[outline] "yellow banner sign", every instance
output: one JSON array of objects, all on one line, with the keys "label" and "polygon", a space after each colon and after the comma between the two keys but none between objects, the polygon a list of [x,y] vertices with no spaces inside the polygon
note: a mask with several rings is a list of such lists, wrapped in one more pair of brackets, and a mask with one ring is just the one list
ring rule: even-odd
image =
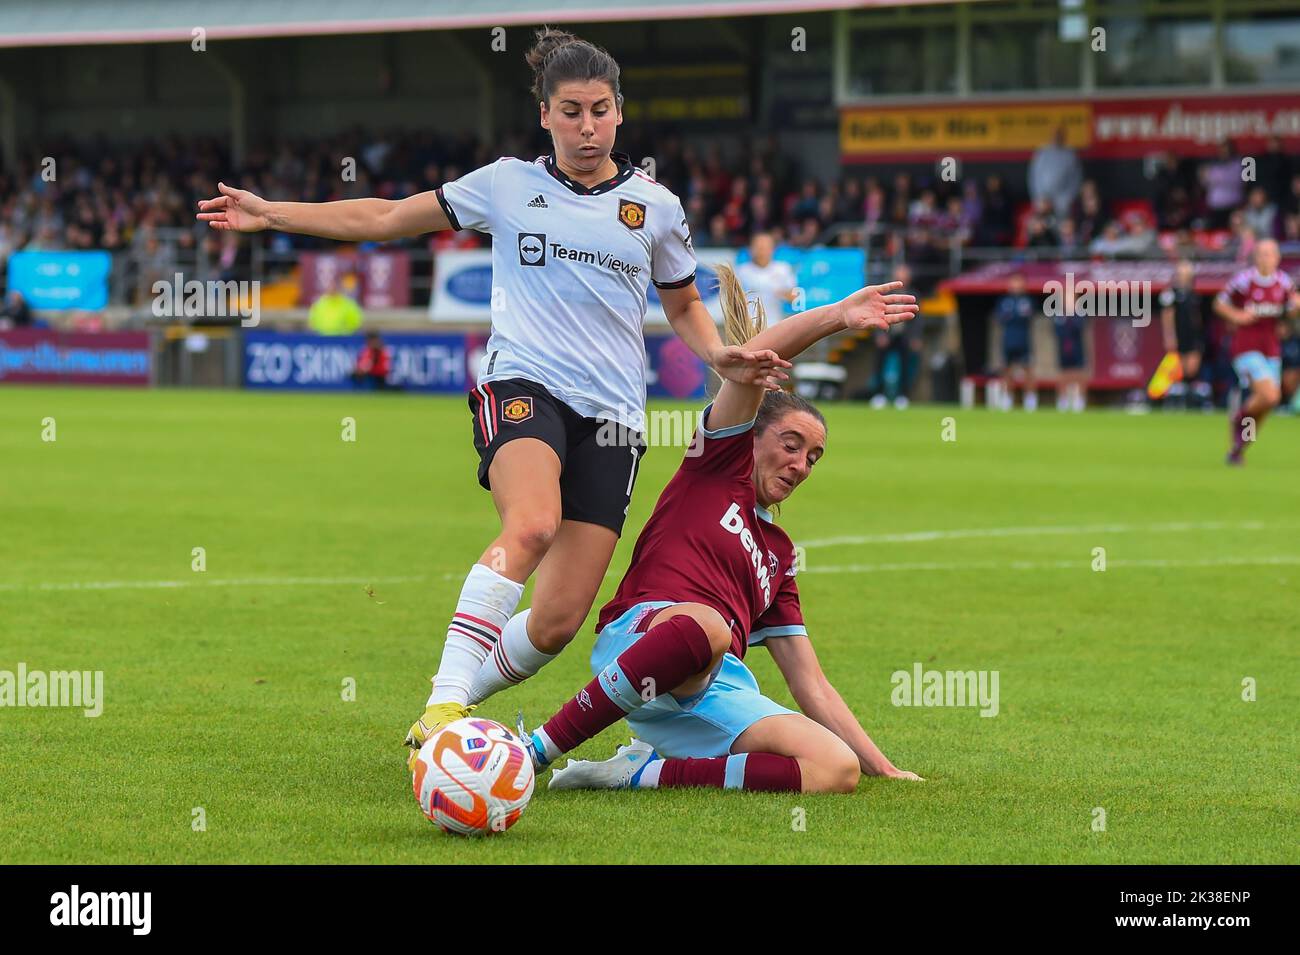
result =
[{"label": "yellow banner sign", "polygon": [[1029,152],[1050,141],[1058,127],[1066,129],[1067,145],[1076,148],[1089,148],[1092,138],[1092,109],[1089,103],[1022,103],[1002,105],[873,108],[848,108],[842,111],[840,133],[841,153],[847,157],[855,155],[924,154],[937,156],[958,152]]}]

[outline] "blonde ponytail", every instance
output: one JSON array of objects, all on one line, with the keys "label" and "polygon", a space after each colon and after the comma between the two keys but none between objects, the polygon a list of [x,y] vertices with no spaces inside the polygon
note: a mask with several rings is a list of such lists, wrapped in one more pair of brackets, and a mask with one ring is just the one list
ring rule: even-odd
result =
[{"label": "blonde ponytail", "polygon": [[729,265],[721,264],[715,267],[724,317],[724,342],[730,345],[744,345],[762,331],[766,326],[765,310],[761,299],[756,296],[753,301],[753,311],[735,272]]}]

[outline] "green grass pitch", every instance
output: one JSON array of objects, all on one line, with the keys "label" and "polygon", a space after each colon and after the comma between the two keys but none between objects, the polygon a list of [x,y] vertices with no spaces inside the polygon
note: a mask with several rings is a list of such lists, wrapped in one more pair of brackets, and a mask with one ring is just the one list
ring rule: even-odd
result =
[{"label": "green grass pitch", "polygon": [[[805,863],[1294,863],[1300,860],[1300,740],[1300,420],[1269,421],[1243,470],[1226,469],[1223,415],[1005,414],[923,407],[900,412],[828,404],[829,453],[781,516],[796,543],[807,542],[804,611],[827,673],[895,764],[928,777],[922,785],[865,778],[852,797],[701,791],[550,793],[540,786],[521,822],[504,837],[471,841],[443,835],[417,811],[400,740],[422,707],[460,581],[497,526],[489,497],[476,486],[467,410],[463,399],[5,387],[0,400],[0,670],[103,670],[105,707],[97,719],[63,708],[0,708],[0,862]],[[920,662],[926,669],[999,671],[1000,711],[892,706],[891,674]],[[592,618],[566,653],[536,679],[488,702],[479,713],[512,724],[517,707],[539,722],[586,680]],[[609,595],[680,450],[651,449],[602,600]],[[757,648],[748,659],[770,696],[791,703],[769,656]],[[578,751],[601,759],[628,735],[622,723]],[[356,442],[341,441],[343,417],[356,418]],[[206,572],[191,570],[194,547],[205,548]],[[42,441],[44,419],[53,417],[56,441]],[[1106,570],[1094,570],[1095,548],[1105,548]],[[346,679],[355,680],[356,701],[342,699]],[[957,440],[941,440],[950,414]]]}]

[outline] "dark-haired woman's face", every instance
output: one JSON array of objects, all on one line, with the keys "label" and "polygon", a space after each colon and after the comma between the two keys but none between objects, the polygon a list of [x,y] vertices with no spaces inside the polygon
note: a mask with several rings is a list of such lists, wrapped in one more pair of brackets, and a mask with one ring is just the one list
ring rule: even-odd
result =
[{"label": "dark-haired woman's face", "polygon": [[572,81],[561,84],[553,91],[549,104],[541,104],[541,126],[551,132],[557,157],[567,165],[586,172],[594,172],[606,161],[614,145],[617,126],[623,121],[613,91],[608,83],[601,81]]},{"label": "dark-haired woman's face", "polygon": [[761,433],[755,436],[755,463],[752,477],[757,500],[764,508],[783,501],[810,475],[813,465],[825,452],[826,432],[820,421],[805,411],[791,411],[774,421]]}]

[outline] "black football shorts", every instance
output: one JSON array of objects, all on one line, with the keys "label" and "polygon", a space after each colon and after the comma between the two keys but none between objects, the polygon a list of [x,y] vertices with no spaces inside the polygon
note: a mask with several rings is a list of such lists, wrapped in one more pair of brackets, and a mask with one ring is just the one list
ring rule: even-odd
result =
[{"label": "black football shorts", "polygon": [[543,385],[519,377],[481,383],[468,394],[468,405],[473,417],[474,445],[479,454],[478,481],[483,488],[490,489],[489,469],[497,451],[511,440],[528,436],[542,441],[554,450],[561,463],[562,518],[605,526],[620,534],[642,459],[647,451],[644,436],[616,422],[584,417],[551,394]]},{"label": "black football shorts", "polygon": [[1282,340],[1281,345],[1281,351],[1282,367],[1288,370],[1300,368],[1300,334],[1293,334],[1292,336]]}]

